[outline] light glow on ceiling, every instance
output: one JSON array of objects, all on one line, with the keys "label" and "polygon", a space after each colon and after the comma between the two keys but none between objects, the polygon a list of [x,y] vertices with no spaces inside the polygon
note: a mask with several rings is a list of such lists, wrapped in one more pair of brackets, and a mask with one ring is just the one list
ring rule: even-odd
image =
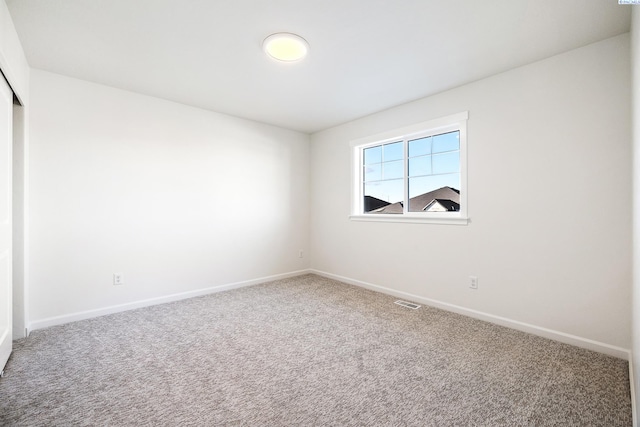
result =
[{"label": "light glow on ceiling", "polygon": [[309,44],[301,37],[295,34],[289,33],[274,33],[263,40],[263,48],[267,55],[279,61],[286,62],[294,62],[302,60],[308,53],[309,49]]}]

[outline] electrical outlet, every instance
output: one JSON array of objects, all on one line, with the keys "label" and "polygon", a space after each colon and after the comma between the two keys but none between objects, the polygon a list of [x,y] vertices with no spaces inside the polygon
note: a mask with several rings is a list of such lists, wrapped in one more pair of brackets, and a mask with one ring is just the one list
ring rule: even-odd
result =
[{"label": "electrical outlet", "polygon": [[121,274],[114,273],[113,276],[113,285],[123,285],[123,279]]},{"label": "electrical outlet", "polygon": [[304,252],[303,250],[299,250],[299,258],[303,258],[304,256]]},{"label": "electrical outlet", "polygon": [[472,289],[478,289],[478,278],[475,276],[469,276],[470,281],[469,283],[469,287]]}]

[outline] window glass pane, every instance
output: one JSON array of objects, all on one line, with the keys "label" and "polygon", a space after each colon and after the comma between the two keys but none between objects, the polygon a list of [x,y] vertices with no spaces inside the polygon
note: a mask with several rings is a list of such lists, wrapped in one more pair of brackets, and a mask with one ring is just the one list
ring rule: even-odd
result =
[{"label": "window glass pane", "polygon": [[422,157],[409,158],[409,176],[427,175],[431,174],[431,156],[420,156]]},{"label": "window glass pane", "polygon": [[433,155],[432,164],[434,174],[451,173],[460,171],[460,166],[459,151],[452,152],[442,154]]},{"label": "window glass pane", "polygon": [[364,181],[372,181],[381,180],[382,178],[382,171],[381,164],[377,164],[368,165],[364,166]]},{"label": "window glass pane", "polygon": [[445,174],[443,175],[438,175],[421,177],[411,178],[409,180],[409,197],[410,199],[420,195],[434,191],[444,187],[450,187],[459,191],[460,185],[460,174]]},{"label": "window glass pane", "polygon": [[435,189],[431,183],[431,179],[434,177],[428,176],[423,177],[410,178],[408,183],[409,187],[409,199],[415,198],[415,197],[429,192]]},{"label": "window glass pane", "polygon": [[403,200],[403,182],[402,178],[397,180],[380,181],[369,183],[365,183],[364,186],[365,197],[368,196],[390,203],[395,203]]},{"label": "window glass pane", "polygon": [[427,137],[420,139],[409,141],[409,157],[419,156],[429,154],[431,153],[431,137]]},{"label": "window glass pane", "polygon": [[404,175],[403,160],[398,161],[388,162],[383,163],[383,179],[387,180],[390,179],[403,178]]},{"label": "window glass pane", "polygon": [[398,143],[387,144],[383,146],[383,161],[401,160],[404,156],[403,147],[403,142],[396,142]]},{"label": "window glass pane", "polygon": [[[401,213],[402,209],[398,210],[395,206],[387,202],[377,198],[370,196],[365,195],[363,202],[363,213],[374,213],[378,214],[385,213]],[[391,208],[384,209],[389,206]]]},{"label": "window glass pane", "polygon": [[[460,195],[459,197],[460,179],[460,174],[447,174],[413,178],[409,178],[409,212],[423,212],[429,205],[428,211],[433,212],[442,212],[459,211]],[[429,206],[434,200],[437,202]]]},{"label": "window glass pane", "polygon": [[434,136],[433,139],[433,153],[445,152],[446,151],[459,150],[459,131],[458,131],[448,133]]},{"label": "window glass pane", "polygon": [[381,163],[382,159],[382,146],[377,146],[364,149],[364,164],[367,165],[377,163]]}]

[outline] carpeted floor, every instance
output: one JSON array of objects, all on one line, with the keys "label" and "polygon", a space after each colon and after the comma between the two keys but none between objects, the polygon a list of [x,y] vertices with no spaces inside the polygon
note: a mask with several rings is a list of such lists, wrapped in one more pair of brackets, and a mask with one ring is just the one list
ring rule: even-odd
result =
[{"label": "carpeted floor", "polygon": [[219,426],[546,426],[631,426],[628,362],[425,306],[416,311],[393,304],[395,298],[312,275],[308,275],[35,331],[28,339],[17,341],[0,384],[0,425],[59,426]]}]

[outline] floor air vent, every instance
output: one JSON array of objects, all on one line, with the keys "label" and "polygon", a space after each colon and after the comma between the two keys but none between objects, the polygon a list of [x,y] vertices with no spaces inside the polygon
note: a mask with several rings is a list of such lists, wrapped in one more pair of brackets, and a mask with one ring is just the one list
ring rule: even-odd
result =
[{"label": "floor air vent", "polygon": [[413,309],[417,309],[421,307],[422,306],[413,303],[400,300],[396,301],[394,303],[407,308]]}]

